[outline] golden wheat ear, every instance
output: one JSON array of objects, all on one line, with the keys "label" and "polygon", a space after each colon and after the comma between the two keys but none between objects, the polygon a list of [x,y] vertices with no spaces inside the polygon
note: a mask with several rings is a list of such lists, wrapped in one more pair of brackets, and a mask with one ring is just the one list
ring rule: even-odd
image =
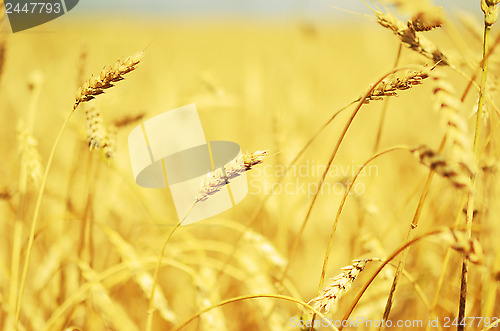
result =
[{"label": "golden wheat ear", "polygon": [[257,151],[252,153],[248,152],[241,154],[223,167],[225,169],[219,168],[208,174],[201,184],[200,190],[195,200],[195,204],[199,202],[207,200],[212,195],[219,191],[232,179],[239,176],[245,172],[250,170],[255,166],[263,162],[267,155],[268,151]]},{"label": "golden wheat ear", "polygon": [[383,80],[374,87],[370,94],[365,99],[364,103],[368,103],[372,100],[380,100],[384,97],[391,96],[398,96],[397,92],[409,89],[414,86],[422,84],[423,80],[429,77],[430,71],[435,68],[429,68],[423,67],[420,69],[408,69],[403,71],[402,75],[399,76],[395,74],[390,76]]},{"label": "golden wheat ear", "polygon": [[137,66],[140,62],[144,53],[140,52],[123,60],[120,59],[116,61],[114,65],[110,66],[104,67],[101,72],[97,77],[93,75],[86,81],[76,94],[75,102],[73,108],[74,111],[80,103],[89,101],[93,99],[98,95],[104,93],[104,90],[114,86],[114,83],[124,79],[123,76],[128,73],[136,69]]},{"label": "golden wheat ear", "polygon": [[456,162],[452,162],[446,159],[440,154],[424,145],[422,145],[410,150],[414,156],[418,158],[423,165],[434,171],[439,175],[448,179],[455,187],[470,193],[471,187],[470,174],[468,170]]},{"label": "golden wheat ear", "polygon": [[452,229],[448,229],[440,235],[441,239],[446,243],[453,249],[461,253],[463,253],[467,260],[475,264],[482,264],[485,258],[483,250],[478,240],[469,237],[465,232],[461,231],[457,231]]},{"label": "golden wheat ear", "polygon": [[319,291],[319,295],[308,302],[312,307],[319,311],[324,310],[326,314],[336,307],[336,305],[342,296],[349,291],[353,283],[361,272],[363,271],[367,263],[372,261],[372,259],[364,259],[362,260],[354,260],[353,264],[342,268],[343,272],[336,276],[330,279],[330,284]]},{"label": "golden wheat ear", "polygon": [[[415,51],[434,61],[435,64],[449,65],[449,60],[436,45],[424,37],[419,35],[418,32],[427,29],[431,29],[432,26],[436,27],[440,25],[440,22],[429,23],[425,23],[415,17],[411,20],[408,25],[400,21],[389,11],[383,12],[374,8],[369,8],[374,12],[376,22],[383,27],[391,30],[398,38],[402,44]],[[417,29],[415,29],[415,25],[417,25]]]}]

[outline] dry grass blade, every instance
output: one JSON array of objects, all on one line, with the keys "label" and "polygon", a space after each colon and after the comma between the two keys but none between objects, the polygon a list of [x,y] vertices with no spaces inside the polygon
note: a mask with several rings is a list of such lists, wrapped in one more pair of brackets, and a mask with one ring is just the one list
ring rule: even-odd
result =
[{"label": "dry grass blade", "polygon": [[77,108],[79,104],[93,99],[98,95],[104,93],[104,90],[114,86],[114,83],[124,79],[123,76],[128,73],[136,69],[143,56],[143,52],[140,52],[123,60],[117,60],[113,66],[104,67],[100,74],[97,77],[92,75],[89,80],[84,83],[77,93],[73,110]]},{"label": "dry grass blade", "polygon": [[434,151],[425,145],[422,145],[410,150],[420,161],[423,164],[441,176],[447,178],[454,186],[467,192],[471,190],[470,174],[468,170],[456,163],[446,159],[440,154]]},{"label": "dry grass blade", "polygon": [[330,284],[319,291],[319,295],[308,302],[311,306],[319,311],[324,311],[327,313],[333,310],[340,299],[349,290],[361,271],[365,268],[366,264],[372,260],[370,259],[364,259],[362,260],[354,260],[353,264],[342,268],[343,272],[336,276],[330,279]]},{"label": "dry grass blade", "polygon": [[241,154],[233,160],[225,165],[224,168],[219,168],[208,174],[201,184],[199,195],[195,199],[195,203],[207,200],[212,195],[221,190],[230,180],[239,176],[247,171],[252,169],[255,166],[263,162],[263,161],[267,155],[267,151],[257,151],[253,153],[246,152]]}]

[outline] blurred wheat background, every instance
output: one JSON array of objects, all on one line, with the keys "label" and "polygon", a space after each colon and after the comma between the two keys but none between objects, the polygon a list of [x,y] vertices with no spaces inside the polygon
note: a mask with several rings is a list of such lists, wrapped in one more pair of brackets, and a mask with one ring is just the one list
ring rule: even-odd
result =
[{"label": "blurred wheat background", "polygon": [[[364,5],[364,15],[345,14],[350,20],[320,20],[297,18],[286,20],[169,20],[107,17],[62,19],[13,35],[4,19],[0,40],[0,153],[0,326],[5,330],[166,330],[182,327],[186,330],[300,330],[292,321],[319,319],[307,305],[337,274],[352,287],[330,297],[331,310],[324,315],[341,321],[364,285],[370,284],[350,316],[381,321],[390,292],[394,296],[389,320],[422,320],[424,326],[407,329],[442,329],[445,318],[452,321],[459,316],[464,264],[468,266],[465,317],[500,317],[498,282],[500,278],[499,214],[497,82],[500,69],[497,49],[489,57],[478,152],[465,179],[475,178],[472,192],[458,188],[450,171],[429,181],[430,165],[438,174],[452,156],[449,138],[441,160],[428,163],[420,150],[407,151],[422,144],[437,152],[445,135],[450,138],[448,108],[456,107],[455,121],[472,144],[458,155],[471,155],[479,96],[483,45],[483,14],[477,1],[477,13],[441,10],[438,28],[418,32],[439,48],[452,65],[429,58],[405,45]],[[179,221],[169,190],[137,187],[131,171],[127,142],[128,132],[147,118],[190,103],[196,103],[207,140],[235,141],[246,151],[267,150],[270,156],[248,173],[250,191],[246,199],[231,210],[193,225],[177,228],[167,244],[153,300],[154,312],[148,309],[156,266],[163,242]],[[356,100],[396,67],[410,66],[432,76],[408,88],[384,93],[360,108],[334,159],[324,187],[341,189],[320,192],[305,223],[319,180],[345,126],[358,102],[341,112],[317,137],[293,166],[297,173],[283,172],[304,146],[337,111]],[[95,99],[81,104],[68,122],[48,173],[30,249],[30,231],[43,177],[57,134],[71,111],[77,91],[92,74],[98,75],[103,67],[140,51],[145,51],[136,69]],[[395,146],[406,146],[372,160],[371,167],[356,180],[358,191],[348,196],[329,248],[329,237],[346,189],[358,169],[375,154]],[[421,13],[434,12],[431,5],[408,5],[411,1],[389,1],[389,11],[403,23]],[[457,230],[429,236],[411,245],[408,251],[391,260],[371,284],[367,282],[382,262],[410,239],[445,227]],[[92,120],[102,126],[109,152],[102,153],[101,146],[88,151]],[[235,301],[196,315],[204,309],[236,297],[262,294],[287,296],[303,303],[268,297]],[[399,261],[403,272],[395,291],[390,291]],[[489,324],[468,321],[466,330],[484,330]],[[320,281],[326,250],[330,251],[324,282]],[[473,75],[476,82],[460,103],[459,99]],[[427,327],[428,318],[440,318],[440,327]],[[496,45],[497,30],[493,24],[489,45]],[[373,259],[361,267],[354,259]],[[407,235],[416,216],[419,225]],[[384,14],[388,9],[369,4]],[[152,327],[146,324],[152,314]]]}]

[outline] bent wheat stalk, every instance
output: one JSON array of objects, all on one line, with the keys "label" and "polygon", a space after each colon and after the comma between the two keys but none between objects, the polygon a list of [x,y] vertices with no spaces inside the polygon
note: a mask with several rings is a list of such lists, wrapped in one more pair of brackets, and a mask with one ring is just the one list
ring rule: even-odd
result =
[{"label": "bent wheat stalk", "polygon": [[[421,235],[417,237],[406,243],[393,252],[393,254],[386,259],[373,274],[368,280],[353,301],[343,318],[343,320],[348,320],[354,309],[363,295],[374,280],[380,273],[386,265],[402,252],[406,250],[409,247],[423,239],[434,236],[439,236],[450,239],[450,232],[452,233],[451,246],[454,247],[469,247],[473,247],[473,245],[463,245],[463,242],[459,242],[460,235],[456,235],[459,231],[448,228],[443,229],[438,229]],[[475,257],[471,250],[467,251],[468,256],[473,256]],[[339,330],[343,329],[342,325]]]},{"label": "bent wheat stalk", "polygon": [[180,221],[170,232],[163,244],[154,273],[153,282],[147,315],[146,328],[147,331],[151,331],[154,312],[154,303],[155,293],[158,282],[159,270],[162,264],[162,260],[166,249],[167,244],[175,231],[180,227],[195,205],[200,202],[207,200],[210,196],[221,190],[229,181],[231,179],[238,177],[243,173],[250,170],[256,165],[261,164],[267,155],[267,151],[257,151],[253,153],[245,152],[224,166],[224,170],[219,168],[208,174],[206,178],[202,181],[199,194],[196,197],[184,216]]},{"label": "bent wheat stalk", "polygon": [[[367,100],[374,96],[374,92],[378,98],[382,95],[387,96],[394,96],[394,90],[392,86],[401,87],[405,90],[414,85],[408,82],[420,77],[424,80],[424,72],[430,69],[423,68],[416,70],[410,67],[406,67],[402,68],[397,68],[391,71],[378,80],[366,93],[359,101],[358,105],[345,125],[343,130],[331,154],[321,178],[317,186],[318,189],[313,197],[300,229],[292,246],[287,265],[282,275],[279,280],[280,284],[286,278],[292,261],[294,257],[303,233],[308,222],[313,208],[326,177],[341,145],[354,119],[365,102]],[[389,83],[384,80],[399,72],[408,72],[408,71],[412,72],[408,75],[405,75],[407,82],[393,83]],[[388,87],[387,94],[384,94],[379,91],[385,91],[384,87]],[[379,83],[383,87],[379,88]]]}]

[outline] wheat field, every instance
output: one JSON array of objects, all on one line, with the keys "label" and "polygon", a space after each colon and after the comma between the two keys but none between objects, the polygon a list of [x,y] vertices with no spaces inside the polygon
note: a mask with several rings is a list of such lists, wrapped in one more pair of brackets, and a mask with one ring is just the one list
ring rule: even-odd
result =
[{"label": "wheat field", "polygon": [[[433,330],[494,330],[500,314],[498,301],[500,275],[499,216],[499,117],[497,87],[500,68],[494,1],[483,1],[489,38],[485,43],[483,21],[415,5],[411,12],[371,5],[371,17],[355,16],[348,23],[307,20],[280,21],[171,21],[82,17],[71,22],[59,20],[13,35],[5,23],[0,37],[0,108],[2,161],[0,168],[0,323],[2,330],[373,330],[385,329]],[[246,151],[259,159],[246,162],[249,195],[235,207],[203,221],[180,227],[170,190],[141,188],[134,181],[128,148],[128,133],[144,121],[173,108],[196,103],[206,139],[233,141]],[[216,173],[204,185],[214,185]],[[210,187],[203,199],[211,199]]]}]

